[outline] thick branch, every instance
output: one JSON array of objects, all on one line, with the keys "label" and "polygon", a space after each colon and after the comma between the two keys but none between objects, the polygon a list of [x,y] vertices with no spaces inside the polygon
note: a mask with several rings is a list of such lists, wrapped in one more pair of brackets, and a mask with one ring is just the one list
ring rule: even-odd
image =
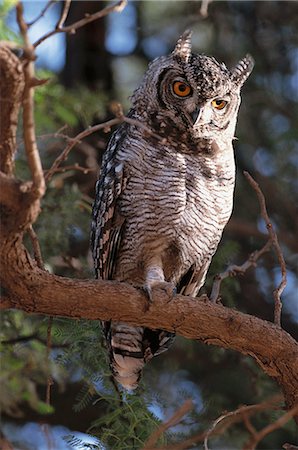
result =
[{"label": "thick branch", "polygon": [[39,200],[45,193],[45,181],[40,157],[36,141],[34,115],[34,87],[35,83],[34,64],[33,62],[35,58],[34,48],[30,42],[28,35],[28,27],[24,20],[23,13],[23,7],[21,2],[19,2],[16,7],[17,17],[18,24],[24,41],[24,50],[25,58],[23,66],[25,81],[25,85],[23,101],[23,131],[25,147],[28,163],[30,169],[33,182],[34,193]]},{"label": "thick branch", "polygon": [[[8,242],[1,252],[1,276],[3,285],[11,302],[11,307],[21,309],[28,312],[73,318],[83,318],[93,320],[115,320],[156,329],[157,328],[173,331],[184,337],[199,340],[205,343],[232,349],[253,357],[267,374],[275,379],[282,386],[289,409],[298,403],[298,345],[290,335],[273,324],[245,314],[212,303],[204,297],[194,298],[177,295],[170,303],[164,291],[157,291],[153,303],[146,312],[147,299],[143,292],[127,284],[114,281],[98,281],[62,278],[41,270],[30,258],[22,246],[21,241]],[[12,260],[16,261],[12,266]]]},{"label": "thick branch", "polygon": [[12,177],[0,172],[0,204],[3,205],[16,212],[20,210],[20,209],[24,204],[26,193],[30,191],[32,184],[31,182],[22,182]]},{"label": "thick branch", "polygon": [[0,139],[0,171],[12,176],[14,165],[14,154],[16,150],[16,130],[19,110],[24,88],[24,76],[21,62],[8,47],[0,43],[0,124],[1,128]]}]

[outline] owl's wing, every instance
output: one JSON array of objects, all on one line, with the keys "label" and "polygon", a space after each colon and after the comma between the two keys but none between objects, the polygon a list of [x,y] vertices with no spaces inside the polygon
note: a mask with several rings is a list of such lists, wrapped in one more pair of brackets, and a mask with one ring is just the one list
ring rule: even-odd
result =
[{"label": "owl's wing", "polygon": [[196,297],[200,289],[203,285],[205,281],[207,272],[211,261],[211,257],[210,260],[204,262],[200,267],[196,265],[191,266],[187,273],[182,277],[177,287],[177,292],[183,295],[187,295],[189,296]]},{"label": "owl's wing", "polygon": [[103,159],[100,177],[96,185],[96,194],[92,213],[91,244],[96,278],[107,279],[111,279],[113,274],[122,235],[124,220],[119,214],[117,207],[117,201],[126,184],[127,178],[125,175],[124,163],[117,159],[117,149],[119,145],[119,140],[116,132],[112,138]]}]

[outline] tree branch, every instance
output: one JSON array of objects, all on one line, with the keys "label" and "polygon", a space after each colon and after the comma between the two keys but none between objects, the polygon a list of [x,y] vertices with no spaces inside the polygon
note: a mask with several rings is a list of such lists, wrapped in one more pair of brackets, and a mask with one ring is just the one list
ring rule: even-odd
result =
[{"label": "tree branch", "polygon": [[22,206],[24,206],[24,202],[26,194],[31,191],[32,186],[32,182],[22,182],[10,176],[9,176],[2,172],[0,172],[0,204],[4,205],[15,212],[19,211]]},{"label": "tree branch", "polygon": [[187,399],[183,404],[167,421],[163,423],[156,429],[145,443],[143,450],[152,450],[154,445],[155,445],[161,435],[168,429],[178,424],[185,415],[193,409],[193,403],[191,399]]},{"label": "tree branch", "polygon": [[33,182],[33,191],[37,199],[39,199],[45,194],[45,183],[42,166],[39,153],[36,142],[34,112],[34,82],[35,78],[34,71],[34,61],[36,57],[35,55],[34,48],[30,42],[28,35],[28,27],[24,20],[23,13],[23,6],[21,2],[19,2],[16,7],[17,15],[17,20],[24,43],[24,50],[25,58],[23,67],[25,78],[25,85],[23,101],[23,127],[25,148],[29,167],[30,169]]},{"label": "tree branch", "polygon": [[187,338],[200,340],[205,343],[232,349],[253,357],[266,373],[277,381],[282,387],[288,407],[292,408],[298,401],[298,345],[292,337],[275,325],[257,318],[210,302],[206,297],[194,298],[178,295],[171,302],[162,290],[157,290],[153,303],[146,312],[147,299],[144,293],[127,284],[114,281],[87,280],[63,278],[39,269],[21,244],[21,235],[18,239],[2,242],[1,255],[1,277],[2,285],[6,289],[11,308],[17,308],[32,313],[96,320],[114,320],[155,329],[162,329],[176,333]]},{"label": "tree branch", "polygon": [[245,445],[242,450],[255,450],[256,447],[259,442],[266,436],[276,430],[280,428],[284,425],[296,415],[298,414],[298,405],[296,405],[289,411],[283,415],[278,419],[274,422],[270,424],[254,435],[251,438]]},{"label": "tree branch", "polygon": [[250,254],[248,258],[241,266],[233,264],[228,267],[225,271],[215,276],[210,297],[210,300],[214,302],[219,298],[221,284],[224,279],[228,277],[235,276],[233,275],[239,274],[243,275],[249,268],[256,266],[257,261],[265,252],[269,251],[272,246],[271,240],[268,240],[264,246],[261,249]]},{"label": "tree branch", "polygon": [[[204,450],[209,450],[208,441],[211,436],[215,431],[219,424],[221,424],[221,427],[225,429],[229,427],[236,422],[244,420],[244,418],[248,419],[248,417],[261,411],[264,411],[268,409],[282,409],[277,407],[277,403],[281,400],[280,396],[277,396],[270,399],[260,403],[252,405],[245,405],[241,406],[235,410],[223,414],[212,423],[211,427],[207,431],[204,440]],[[256,433],[250,422],[249,423],[248,427],[253,436],[256,436]],[[228,423],[222,424],[223,421]]]},{"label": "tree branch", "polygon": [[287,284],[286,270],[286,266],[285,262],[278,240],[277,235],[274,229],[267,212],[265,198],[258,184],[251,176],[248,172],[244,171],[244,174],[250,184],[256,192],[260,205],[261,210],[261,214],[265,222],[272,245],[276,253],[281,270],[282,278],[280,283],[278,287],[273,291],[275,304],[274,313],[274,322],[279,326],[281,326],[281,315],[282,305],[280,297]]},{"label": "tree branch", "polygon": [[0,170],[6,174],[11,176],[14,168],[14,156],[16,149],[16,130],[18,119],[18,115],[24,89],[25,81],[21,62],[13,52],[5,45],[0,43],[0,122],[1,126],[0,141],[0,153],[1,157],[0,162]]},{"label": "tree branch", "polygon": [[36,41],[33,45],[34,49],[47,39],[55,34],[64,32],[67,33],[75,33],[76,30],[86,25],[87,24],[92,22],[109,14],[114,11],[121,12],[126,5],[127,0],[120,0],[115,4],[108,6],[101,10],[96,13],[90,15],[86,15],[86,17],[70,25],[66,26],[62,26],[66,19],[66,18],[70,4],[68,0],[69,5],[67,9],[63,9],[61,17],[59,20],[55,29],[47,33]]}]

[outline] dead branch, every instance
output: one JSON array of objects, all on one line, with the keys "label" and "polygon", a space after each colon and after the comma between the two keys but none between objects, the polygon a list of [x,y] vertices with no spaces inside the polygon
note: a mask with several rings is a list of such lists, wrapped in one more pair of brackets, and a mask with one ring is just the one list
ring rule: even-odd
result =
[{"label": "dead branch", "polygon": [[199,12],[201,17],[206,18],[208,17],[208,10],[209,4],[210,4],[212,0],[202,0],[201,3],[200,11]]},{"label": "dead branch", "polygon": [[102,129],[106,130],[110,130],[111,127],[120,124],[123,120],[119,118],[115,118],[108,121],[91,127],[79,133],[78,135],[71,139],[69,139],[69,142],[66,147],[63,151],[56,159],[49,170],[47,171],[45,176],[46,182],[49,182],[53,175],[57,170],[61,163],[65,161],[73,147],[79,143],[86,137]]},{"label": "dead branch", "polygon": [[[257,228],[256,224],[245,222],[242,220],[235,217],[231,217],[231,219],[228,223],[226,229],[225,228],[226,233],[230,233],[234,236],[249,237],[255,237],[259,239],[265,239],[268,235]],[[298,242],[292,234],[284,231],[279,231],[278,236],[279,234],[279,240],[288,247],[294,252],[298,252]]]},{"label": "dead branch", "polygon": [[70,152],[76,145],[80,143],[82,139],[100,130],[110,131],[111,127],[118,125],[123,122],[125,122],[140,128],[150,135],[154,137],[159,140],[165,139],[156,134],[149,128],[141,122],[130,118],[123,115],[123,114],[117,114],[115,118],[103,123],[92,126],[81,132],[73,138],[68,138],[68,143],[66,147],[62,152],[56,159],[49,170],[46,171],[45,179],[47,183],[52,177],[59,167],[67,158]]},{"label": "dead branch", "polygon": [[96,13],[89,15],[87,15],[82,19],[72,24],[67,26],[63,26],[67,16],[70,4],[70,1],[67,1],[68,6],[63,8],[62,14],[54,30],[47,33],[36,41],[33,45],[34,49],[47,39],[52,36],[59,33],[75,33],[76,30],[88,24],[113,12],[121,12],[124,8],[126,6],[127,0],[120,0],[115,4],[108,6],[101,10]]},{"label": "dead branch", "polygon": [[211,301],[216,302],[219,297],[221,284],[224,279],[228,277],[234,276],[237,274],[243,275],[250,267],[255,267],[258,260],[264,253],[269,251],[272,246],[271,240],[268,240],[264,246],[261,249],[250,254],[248,258],[241,266],[237,265],[230,265],[223,273],[217,274],[214,278],[214,284],[213,282],[210,298]]},{"label": "dead branch", "polygon": [[[277,407],[281,400],[281,396],[277,396],[265,401],[257,404],[251,405],[245,405],[240,407],[233,411],[228,412],[223,414],[212,423],[211,427],[207,430],[206,435],[204,439],[204,450],[209,450],[208,441],[211,435],[214,434],[219,425],[221,425],[222,429],[226,429],[236,422],[243,420],[243,416],[247,418],[252,415],[258,413],[256,412],[264,411],[268,409],[281,409],[281,407]],[[251,431],[254,437],[255,431],[251,424],[249,424],[250,431]],[[222,425],[223,420],[225,422],[223,426]]]},{"label": "dead branch", "polygon": [[265,198],[258,184],[252,177],[248,172],[244,171],[245,176],[256,193],[258,198],[261,210],[261,214],[265,222],[272,245],[275,250],[279,263],[281,270],[282,277],[281,281],[279,285],[274,291],[274,300],[275,304],[274,313],[274,323],[281,327],[281,315],[282,305],[280,297],[287,284],[286,267],[285,261],[278,241],[277,235],[274,229],[267,212]]},{"label": "dead branch", "polygon": [[30,28],[32,26],[39,20],[44,16],[48,9],[56,3],[56,0],[49,0],[38,16],[33,20],[31,22],[27,23],[27,27]]},{"label": "dead branch", "polygon": [[55,28],[56,29],[61,29],[63,26],[67,18],[71,4],[71,0],[64,0],[63,7],[63,9],[60,17]]},{"label": "dead branch", "polygon": [[[53,171],[52,175],[54,175],[56,173],[60,172],[64,173],[65,172],[74,170],[79,171],[84,173],[82,174],[87,174],[96,170],[96,168],[92,168],[84,167],[81,166],[77,163],[75,163],[75,164],[67,166],[58,167],[55,169]],[[45,170],[45,174],[47,174],[47,172],[49,171]]]},{"label": "dead branch", "polygon": [[156,429],[145,443],[143,450],[152,450],[155,444],[158,440],[161,435],[168,429],[178,424],[181,420],[187,413],[193,409],[193,403],[191,399],[187,399],[183,404],[167,421],[163,423]]},{"label": "dead branch", "polygon": [[276,430],[280,428],[284,425],[296,415],[298,414],[298,405],[296,405],[289,411],[283,415],[278,419],[264,428],[256,434],[252,436],[248,442],[247,442],[243,448],[243,450],[255,450],[256,447],[259,442],[266,436]]}]

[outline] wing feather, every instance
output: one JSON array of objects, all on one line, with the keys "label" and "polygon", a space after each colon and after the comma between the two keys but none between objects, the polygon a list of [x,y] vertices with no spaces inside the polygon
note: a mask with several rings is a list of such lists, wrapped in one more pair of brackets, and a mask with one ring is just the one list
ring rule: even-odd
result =
[{"label": "wing feather", "polygon": [[117,211],[117,202],[125,187],[127,179],[125,175],[124,164],[117,157],[117,150],[122,141],[119,137],[117,132],[112,138],[103,159],[100,176],[96,186],[96,192],[92,215],[91,244],[96,278],[107,279],[112,279],[122,234],[124,222]]}]

